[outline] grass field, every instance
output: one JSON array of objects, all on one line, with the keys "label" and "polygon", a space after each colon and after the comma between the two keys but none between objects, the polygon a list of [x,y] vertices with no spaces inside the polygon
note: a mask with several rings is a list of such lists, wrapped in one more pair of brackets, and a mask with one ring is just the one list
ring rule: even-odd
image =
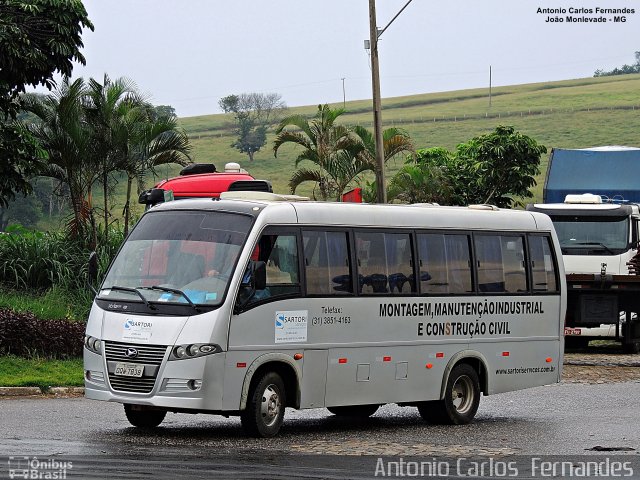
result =
[{"label": "grass field", "polygon": [[85,303],[85,299],[79,298],[80,294],[76,293],[71,293],[60,288],[53,287],[45,292],[33,292],[17,291],[4,289],[0,290],[0,308],[7,308],[19,312],[31,312],[39,318],[44,319],[57,320],[61,319],[78,320],[84,320],[87,315]]},{"label": "grass field", "polygon": [[[401,126],[409,132],[417,148],[440,146],[451,149],[475,136],[491,131],[499,124],[511,125],[550,148],[582,148],[604,145],[640,146],[640,74],[609,77],[589,78],[547,83],[540,83],[493,88],[491,108],[488,99],[488,89],[466,90],[383,99],[383,126]],[[229,146],[234,140],[230,132],[231,116],[221,114],[180,119],[181,124],[193,140],[195,161],[212,161],[221,168],[228,161],[239,162],[256,177],[271,180],[277,192],[288,193],[287,183],[294,165],[297,150],[292,146],[281,147],[278,158],[273,157],[272,147],[273,135],[269,136],[267,145],[256,155],[256,159],[251,165],[246,157]],[[372,128],[371,101],[365,100],[346,103],[347,113],[341,117],[342,123],[353,125],[357,124]],[[541,199],[543,182],[549,155],[542,159],[542,171],[538,178],[538,187],[533,191],[537,199]],[[289,112],[312,116],[317,106],[291,108]],[[388,164],[388,174],[392,174],[402,165],[404,158]]]},{"label": "grass field", "polygon": [[83,372],[82,359],[62,360],[38,359],[27,359],[11,356],[0,357],[0,386],[35,386],[46,389],[55,386],[83,386]]},{"label": "grass field", "polygon": [[[475,136],[490,132],[499,124],[510,125],[544,145],[550,148],[582,148],[605,145],[623,145],[640,147],[640,74],[578,79],[555,82],[499,87],[493,89],[491,107],[489,107],[488,89],[478,89],[435,93],[383,99],[383,127],[398,126],[408,130],[417,148],[440,146],[451,149]],[[255,155],[255,161],[249,164],[248,157],[231,147],[234,138],[231,132],[233,118],[229,113],[180,119],[180,124],[189,135],[193,145],[193,159],[197,162],[214,162],[220,170],[228,162],[238,162],[256,178],[270,180],[278,193],[289,193],[288,182],[294,168],[294,160],[298,151],[293,145],[282,146],[276,159],[273,155],[273,131],[269,132],[267,145]],[[358,124],[372,129],[371,100],[349,101],[340,122],[350,125]],[[159,179],[178,175],[180,166],[162,166],[157,169],[155,179],[148,175],[147,182],[149,186]],[[121,181],[115,190],[112,212],[119,216],[124,204],[125,183]],[[538,185],[533,189],[536,200],[541,200],[548,159],[548,154],[542,158],[542,170],[537,179]],[[292,107],[289,112],[313,117],[318,106]],[[405,158],[396,158],[387,165],[387,178],[400,168]],[[95,192],[94,205],[102,205],[101,192]],[[303,185],[298,194],[309,195],[311,190]],[[134,203],[134,214],[142,214],[142,207]]]}]

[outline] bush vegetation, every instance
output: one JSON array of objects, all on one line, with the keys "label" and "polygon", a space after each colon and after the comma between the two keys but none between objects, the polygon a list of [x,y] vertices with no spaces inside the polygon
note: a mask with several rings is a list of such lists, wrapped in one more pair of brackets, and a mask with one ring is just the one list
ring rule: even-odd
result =
[{"label": "bush vegetation", "polygon": [[39,319],[33,313],[21,313],[6,309],[0,309],[0,355],[11,355],[29,358],[38,358],[43,357],[55,359],[64,359],[80,357],[82,353],[85,326],[83,322],[72,322],[64,319],[56,320]]}]

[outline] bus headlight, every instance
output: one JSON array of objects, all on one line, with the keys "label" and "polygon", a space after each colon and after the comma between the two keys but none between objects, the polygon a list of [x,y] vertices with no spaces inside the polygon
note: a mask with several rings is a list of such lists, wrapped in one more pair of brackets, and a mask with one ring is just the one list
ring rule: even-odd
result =
[{"label": "bus headlight", "polygon": [[216,344],[188,344],[186,345],[177,345],[173,348],[169,357],[169,360],[178,360],[190,358],[195,358],[207,355],[221,352],[222,350],[220,346]]},{"label": "bus headlight", "polygon": [[84,344],[86,348],[92,352],[100,355],[101,353],[101,340],[97,338],[90,336],[85,336],[85,339]]}]

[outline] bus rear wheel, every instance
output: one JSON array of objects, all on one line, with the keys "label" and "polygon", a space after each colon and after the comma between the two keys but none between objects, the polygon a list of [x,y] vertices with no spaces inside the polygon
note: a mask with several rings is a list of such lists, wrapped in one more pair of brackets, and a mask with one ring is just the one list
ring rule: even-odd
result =
[{"label": "bus rear wheel", "polygon": [[128,420],[133,426],[141,428],[153,428],[159,426],[165,418],[167,412],[164,410],[159,410],[147,409],[135,406],[126,403],[124,406],[125,413]]},{"label": "bus rear wheel", "polygon": [[374,404],[369,405],[364,405],[342,406],[327,407],[328,411],[333,414],[337,416],[349,417],[362,418],[366,418],[372,416],[378,409],[380,405]]},{"label": "bus rear wheel", "polygon": [[418,405],[419,414],[428,422],[434,424],[445,424],[460,425],[470,423],[476,414],[480,400],[480,387],[478,375],[474,368],[467,364],[458,364],[453,369],[448,377],[443,400],[424,402]]},{"label": "bus rear wheel", "polygon": [[273,372],[268,372],[261,377],[256,384],[252,386],[245,410],[241,414],[241,423],[243,428],[248,435],[256,437],[274,437],[279,431],[283,422],[286,404],[285,390],[283,381],[277,373]]}]

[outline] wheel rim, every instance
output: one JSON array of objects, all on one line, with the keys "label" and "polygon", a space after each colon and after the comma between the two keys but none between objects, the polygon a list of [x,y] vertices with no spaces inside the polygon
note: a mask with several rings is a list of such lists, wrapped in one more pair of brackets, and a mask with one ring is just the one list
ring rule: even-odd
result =
[{"label": "wheel rim", "polygon": [[451,391],[452,399],[452,403],[457,412],[464,415],[469,412],[472,407],[474,399],[474,393],[473,384],[471,378],[465,375],[463,375],[456,380]]},{"label": "wheel rim", "polygon": [[277,387],[271,383],[265,389],[262,395],[261,406],[260,410],[262,419],[265,425],[269,427],[276,423],[281,410],[281,399]]}]

